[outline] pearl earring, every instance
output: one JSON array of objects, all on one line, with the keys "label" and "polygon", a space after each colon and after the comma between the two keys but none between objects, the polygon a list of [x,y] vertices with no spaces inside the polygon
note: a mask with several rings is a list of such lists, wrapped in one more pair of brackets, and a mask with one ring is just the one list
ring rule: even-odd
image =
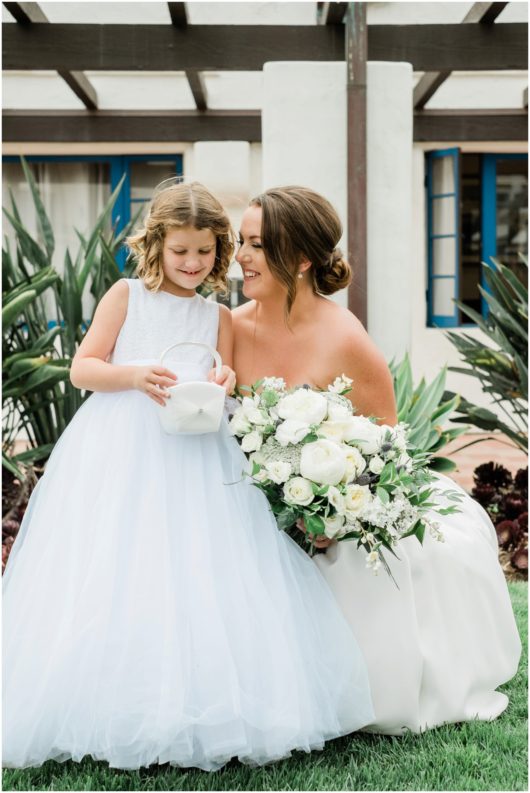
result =
[{"label": "pearl earring", "polygon": [[303,273],[301,272],[299,272],[298,277],[300,279],[304,278],[303,277]]}]

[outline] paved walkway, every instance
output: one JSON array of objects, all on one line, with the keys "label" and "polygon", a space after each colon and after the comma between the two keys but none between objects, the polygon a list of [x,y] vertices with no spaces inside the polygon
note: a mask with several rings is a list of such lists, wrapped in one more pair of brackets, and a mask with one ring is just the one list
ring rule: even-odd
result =
[{"label": "paved walkway", "polygon": [[498,439],[483,440],[459,451],[457,450],[467,444],[480,439],[491,438],[491,434],[476,432],[462,435],[442,450],[439,455],[449,457],[458,465],[458,469],[449,475],[468,492],[473,488],[473,470],[480,464],[492,461],[501,464],[514,473],[520,468],[524,468],[528,463],[526,454],[512,445],[510,441],[503,436],[499,436]]}]

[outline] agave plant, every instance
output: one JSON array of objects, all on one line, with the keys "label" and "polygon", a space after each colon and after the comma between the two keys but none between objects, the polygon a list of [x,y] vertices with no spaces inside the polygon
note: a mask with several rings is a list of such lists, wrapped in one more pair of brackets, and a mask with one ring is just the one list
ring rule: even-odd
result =
[{"label": "agave plant", "polygon": [[[486,318],[459,301],[455,301],[463,313],[475,322],[493,344],[489,345],[469,335],[451,332],[447,335],[464,360],[466,367],[451,367],[451,370],[477,378],[480,382],[484,392],[492,397],[500,415],[462,399],[457,410],[461,415],[452,420],[456,422],[467,422],[485,430],[503,432],[517,447],[526,451],[528,440],[528,373],[526,360],[528,340],[528,289],[508,267],[493,259],[493,264],[484,263],[484,275],[487,288],[478,287],[489,308]],[[521,260],[527,270],[527,260],[521,256]]]},{"label": "agave plant", "polygon": [[[78,232],[79,248],[74,259],[66,251],[62,276],[53,264],[55,246],[53,230],[30,169],[22,157],[22,166],[31,191],[42,243],[37,242],[25,227],[11,193],[11,208],[3,211],[15,233],[15,251],[6,237],[3,249],[3,463],[16,477],[21,474],[20,465],[47,459],[58,438],[86,396],[69,383],[70,363],[93,315],[83,317],[83,296],[88,292],[98,301],[111,284],[123,275],[116,266],[115,255],[135,220],[118,234],[110,225],[111,212],[121,188],[119,184],[108,201],[90,234],[86,237]],[[11,455],[14,441],[24,430],[31,448],[15,456]]]},{"label": "agave plant", "polygon": [[439,451],[450,442],[467,431],[467,427],[447,427],[445,423],[459,406],[460,396],[444,397],[447,368],[443,368],[435,379],[428,385],[423,377],[417,387],[413,386],[412,368],[407,354],[400,363],[390,362],[390,369],[393,376],[398,417],[398,421],[407,423],[410,427],[410,439],[412,444],[433,455],[429,466],[434,470],[441,472],[448,472],[456,469],[456,464],[448,458],[438,455]]}]

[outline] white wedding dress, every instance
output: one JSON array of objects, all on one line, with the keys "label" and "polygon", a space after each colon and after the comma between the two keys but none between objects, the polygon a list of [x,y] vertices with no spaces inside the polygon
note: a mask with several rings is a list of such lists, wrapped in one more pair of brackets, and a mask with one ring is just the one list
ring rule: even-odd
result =
[{"label": "white wedding dress", "polygon": [[[325,740],[355,731],[374,720],[366,667],[357,644],[328,587],[310,559],[276,525],[263,494],[240,476],[246,459],[224,423],[219,433],[196,436],[171,436],[162,431],[155,403],[139,392],[95,393],[86,401],[60,439],[33,494],[4,576],[3,623],[3,762],[6,767],[36,766],[51,758],[80,760],[86,754],[123,769],[165,763],[215,770],[234,756],[249,764],[266,763],[288,755],[292,750],[322,748]],[[156,362],[162,350],[176,341],[202,341],[216,347],[219,306],[197,295],[191,299],[147,291],[141,281],[129,280],[129,309],[112,357],[113,364]],[[183,379],[205,376],[212,363],[186,347],[189,358],[168,364]]]},{"label": "white wedding dress", "polygon": [[[326,552],[315,557],[316,563],[330,585],[357,638],[367,663],[375,713],[375,720],[365,729],[370,732],[400,734],[407,730],[418,732],[446,723],[494,719],[507,707],[508,697],[494,689],[513,677],[517,670],[521,648],[505,578],[498,561],[498,548],[495,530],[487,514],[477,502],[465,495],[457,514],[444,516],[432,513],[431,517],[440,522],[445,541],[440,543],[426,533],[423,548],[415,537],[405,538],[396,549],[399,560],[386,551],[385,556],[399,589],[382,567],[377,576],[365,567],[366,552],[349,540],[334,544]],[[461,489],[446,477],[440,476],[437,483],[438,499],[446,506],[452,503],[442,497],[445,489]]]}]

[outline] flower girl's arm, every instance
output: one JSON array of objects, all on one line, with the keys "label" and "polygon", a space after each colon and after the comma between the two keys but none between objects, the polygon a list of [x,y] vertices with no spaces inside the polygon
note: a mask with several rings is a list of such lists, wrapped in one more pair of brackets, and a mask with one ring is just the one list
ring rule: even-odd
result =
[{"label": "flower girl's arm", "polygon": [[236,381],[235,373],[232,368],[233,360],[233,342],[232,315],[229,309],[223,305],[219,305],[219,329],[218,334],[217,349],[223,361],[222,373],[220,379],[215,380],[215,369],[209,373],[209,380],[213,380],[226,389],[227,394],[231,394],[234,389]]},{"label": "flower girl's arm", "polygon": [[72,383],[75,387],[92,391],[110,392],[133,389],[141,390],[158,403],[164,404],[164,398],[167,394],[165,388],[175,384],[176,376],[164,367],[158,366],[124,366],[109,364],[107,360],[111,353],[127,313],[129,288],[125,281],[117,281],[104,296],[98,306],[91,324],[72,362],[70,377]]}]

